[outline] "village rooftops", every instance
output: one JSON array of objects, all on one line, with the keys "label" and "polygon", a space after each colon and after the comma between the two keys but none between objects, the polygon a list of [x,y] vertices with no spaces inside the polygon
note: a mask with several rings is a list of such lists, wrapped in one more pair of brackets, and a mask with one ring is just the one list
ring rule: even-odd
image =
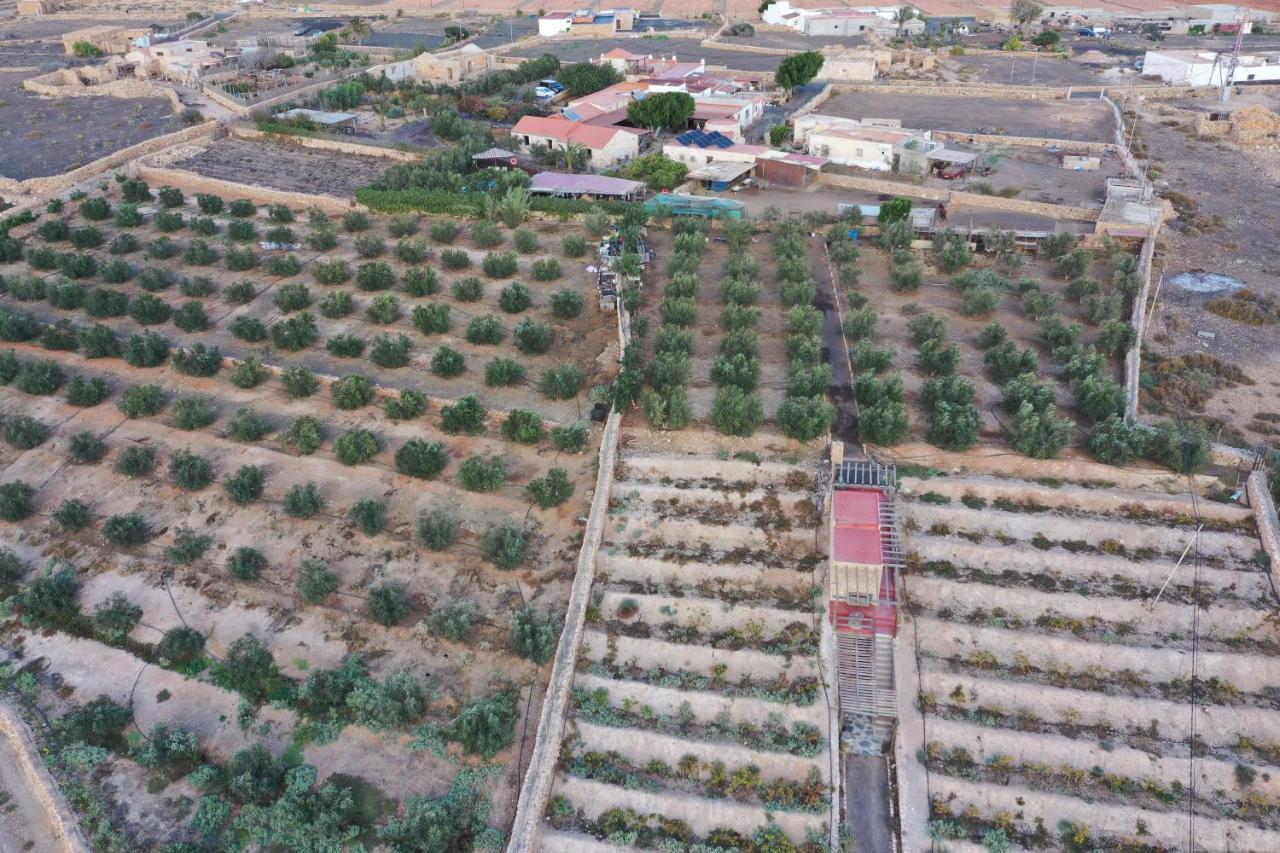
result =
[{"label": "village rooftops", "polygon": [[854,128],[838,127],[832,128],[819,126],[810,130],[810,135],[834,136],[840,138],[888,144],[895,144],[910,139],[912,135],[908,132],[876,128]]},{"label": "village rooftops", "polygon": [[645,134],[642,130],[613,126],[605,127],[585,124],[557,116],[547,117],[523,116],[512,129],[512,134],[549,138],[565,144],[572,142],[590,149],[604,148],[618,133]]}]

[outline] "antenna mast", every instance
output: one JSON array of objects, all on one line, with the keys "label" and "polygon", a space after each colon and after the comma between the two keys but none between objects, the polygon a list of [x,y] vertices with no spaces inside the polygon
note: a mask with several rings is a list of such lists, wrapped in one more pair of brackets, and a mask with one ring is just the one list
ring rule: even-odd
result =
[{"label": "antenna mast", "polygon": [[1241,17],[1237,19],[1238,27],[1236,32],[1230,61],[1222,82],[1221,102],[1225,104],[1229,102],[1235,73],[1237,69],[1244,36],[1246,21]]}]

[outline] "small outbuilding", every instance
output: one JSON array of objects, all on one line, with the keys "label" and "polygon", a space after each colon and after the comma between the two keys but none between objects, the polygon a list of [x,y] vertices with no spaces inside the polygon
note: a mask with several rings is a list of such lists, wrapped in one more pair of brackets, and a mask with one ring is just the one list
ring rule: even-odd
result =
[{"label": "small outbuilding", "polygon": [[573,198],[589,198],[623,200],[633,200],[642,196],[646,185],[640,181],[597,175],[560,173],[554,172],[540,172],[532,177],[529,187],[529,194]]},{"label": "small outbuilding", "polygon": [[357,114],[346,112],[330,112],[299,108],[295,108],[276,114],[275,118],[290,120],[303,119],[312,123],[322,129],[334,132],[351,133],[356,130]]}]

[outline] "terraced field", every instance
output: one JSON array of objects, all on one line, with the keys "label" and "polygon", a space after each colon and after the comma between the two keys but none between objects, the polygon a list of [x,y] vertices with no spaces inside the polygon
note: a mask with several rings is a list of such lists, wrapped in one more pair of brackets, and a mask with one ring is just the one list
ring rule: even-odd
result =
[{"label": "terraced field", "polygon": [[829,819],[833,720],[819,655],[823,620],[814,605],[821,501],[815,468],[777,460],[753,461],[684,454],[644,447],[635,435],[626,439],[610,495],[610,511],[573,691],[573,705],[541,849],[561,851],[609,849],[616,844],[655,848],[670,839],[728,847],[785,836],[805,850],[824,849]]},{"label": "terraced field", "polygon": [[1188,849],[1189,811],[1194,815],[1194,850],[1280,850],[1280,664],[1275,599],[1248,508],[1159,491],[1105,489],[964,475],[905,481],[902,493],[909,559],[907,592],[914,621],[904,627],[917,652],[898,655],[908,684],[919,676],[919,708],[904,708],[903,733],[926,768],[932,837],[1034,849],[1155,851]]}]

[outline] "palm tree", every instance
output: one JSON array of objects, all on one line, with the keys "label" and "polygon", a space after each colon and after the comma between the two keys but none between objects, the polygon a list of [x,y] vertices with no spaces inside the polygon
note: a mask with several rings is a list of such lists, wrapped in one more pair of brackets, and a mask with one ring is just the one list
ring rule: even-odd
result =
[{"label": "palm tree", "polygon": [[577,166],[586,163],[590,152],[582,145],[577,143],[570,142],[563,148],[563,157],[566,169],[571,173],[575,172]]}]

